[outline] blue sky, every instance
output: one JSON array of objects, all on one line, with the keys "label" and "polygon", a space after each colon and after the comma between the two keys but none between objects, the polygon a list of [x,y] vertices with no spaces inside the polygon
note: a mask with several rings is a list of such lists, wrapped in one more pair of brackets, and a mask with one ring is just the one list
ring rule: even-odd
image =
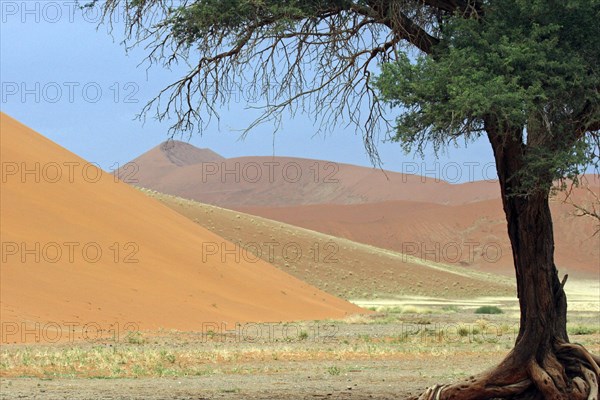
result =
[{"label": "blue sky", "polygon": [[[24,1],[0,0],[1,10],[0,54],[1,110],[75,153],[107,169],[121,165],[167,139],[168,122],[159,123],[149,116],[144,124],[134,118],[144,105],[165,86],[181,76],[184,70],[170,71],[156,65],[148,70],[142,62],[146,53],[142,48],[126,53],[122,40],[120,26],[116,26],[111,36],[105,26],[98,27],[97,9],[85,15],[75,10],[73,1]],[[188,142],[199,147],[207,147],[226,157],[257,155],[295,156],[370,166],[360,135],[353,128],[341,127],[325,135],[313,136],[317,129],[309,116],[298,114],[295,118],[287,117],[274,139],[271,126],[263,125],[253,130],[245,140],[239,140],[239,130],[245,128],[255,116],[243,101],[231,103],[220,111],[221,124],[213,123],[202,136],[193,136]],[[379,150],[385,169],[401,172],[414,172],[437,177],[455,182],[494,177],[491,149],[484,139],[465,148],[451,149],[437,160],[431,153],[423,160],[412,155],[405,155],[397,143],[379,143]],[[455,173],[459,166],[460,176]]]}]

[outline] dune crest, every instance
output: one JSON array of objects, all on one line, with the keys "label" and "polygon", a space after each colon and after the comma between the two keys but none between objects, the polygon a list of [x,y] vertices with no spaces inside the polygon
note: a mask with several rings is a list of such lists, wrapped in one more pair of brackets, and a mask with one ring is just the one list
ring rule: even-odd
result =
[{"label": "dune crest", "polygon": [[360,204],[393,201],[415,201],[440,204],[464,204],[499,198],[499,188],[496,182],[484,181],[452,185],[443,178],[455,178],[456,173],[461,174],[473,173],[465,167],[451,175],[448,168],[437,163],[432,171],[435,176],[427,177],[409,173],[425,168],[418,163],[406,163],[405,173],[387,171],[383,172],[379,169],[319,160],[288,157],[267,157],[263,156],[228,158],[217,158],[210,150],[196,148],[191,145],[178,142],[177,148],[185,146],[186,152],[199,162],[176,165],[165,160],[164,148],[170,142],[166,142],[148,151],[131,161],[137,172],[135,181],[127,178],[127,171],[121,169],[116,172],[125,182],[157,191],[227,208],[264,206],[271,207],[324,204]]}]

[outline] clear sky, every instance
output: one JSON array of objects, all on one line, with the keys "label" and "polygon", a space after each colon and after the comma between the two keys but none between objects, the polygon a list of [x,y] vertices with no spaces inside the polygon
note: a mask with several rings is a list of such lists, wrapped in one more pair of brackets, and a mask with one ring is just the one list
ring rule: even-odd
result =
[{"label": "clear sky", "polygon": [[[111,36],[105,26],[98,27],[98,9],[93,9],[84,16],[71,0],[23,1],[0,0],[1,8],[0,56],[1,110],[75,153],[109,170],[117,164],[121,165],[167,139],[168,122],[159,123],[150,117],[143,124],[133,118],[160,89],[182,76],[183,70],[171,71],[155,66],[148,70],[142,62],[146,53],[142,48],[127,53],[122,43],[121,27],[117,25]],[[199,147],[207,147],[226,157],[261,155],[291,156],[328,160],[367,166],[371,165],[364,149],[361,136],[351,128],[341,127],[326,135],[313,136],[317,129],[309,116],[287,117],[274,139],[271,127],[263,125],[253,130],[245,140],[239,141],[239,130],[246,127],[254,116],[244,101],[234,101],[221,111],[221,124],[213,123],[202,136],[193,136],[188,142]],[[397,143],[379,143],[379,150],[385,169],[434,176],[454,182],[495,177],[489,145],[484,139],[465,148],[452,149],[438,160],[431,153],[423,160],[412,155],[405,155]],[[460,176],[455,172],[460,166]]]}]

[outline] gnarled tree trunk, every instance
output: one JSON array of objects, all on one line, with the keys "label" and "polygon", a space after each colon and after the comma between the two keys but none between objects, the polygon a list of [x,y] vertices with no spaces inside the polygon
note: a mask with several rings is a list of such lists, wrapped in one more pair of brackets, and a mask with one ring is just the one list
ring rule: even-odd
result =
[{"label": "gnarled tree trunk", "polygon": [[519,331],[514,348],[499,365],[491,371],[458,384],[437,386],[429,389],[418,399],[433,400],[479,400],[499,398],[520,399],[575,400],[598,400],[599,358],[590,354],[582,346],[569,343],[566,326],[567,300],[563,289],[566,279],[561,283],[554,262],[554,242],[552,221],[549,204],[549,188],[551,181],[525,195],[517,195],[521,184],[518,172],[526,165],[525,147],[520,130],[500,132],[492,123],[487,125],[488,136],[494,152],[513,255],[521,314]]}]

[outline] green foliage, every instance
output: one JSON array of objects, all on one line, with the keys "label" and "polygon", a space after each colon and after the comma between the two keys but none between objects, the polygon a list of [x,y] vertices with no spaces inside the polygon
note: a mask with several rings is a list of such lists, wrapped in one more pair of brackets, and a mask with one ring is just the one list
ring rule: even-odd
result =
[{"label": "green foliage", "polygon": [[341,370],[339,367],[335,366],[331,366],[327,368],[327,372],[331,375],[333,376],[337,376],[341,374]]},{"label": "green foliage", "polygon": [[331,7],[332,3],[336,4],[341,8],[347,8],[351,1],[297,0],[293,1],[261,0],[204,0],[187,6],[181,6],[171,10],[171,16],[165,22],[171,26],[173,35],[179,40],[186,42],[190,45],[200,40],[204,35],[216,35],[218,30],[218,35],[238,35],[246,33],[248,26],[261,21],[270,23],[265,25],[265,34],[285,31],[293,26],[297,21],[318,16],[325,7]]},{"label": "green foliage", "polygon": [[600,332],[600,327],[596,326],[582,325],[576,325],[574,326],[568,326],[568,330],[567,330],[570,335],[587,335],[596,334]]},{"label": "green foliage", "polygon": [[499,307],[495,306],[481,306],[475,310],[475,314],[502,314],[503,312]]},{"label": "green foliage", "polygon": [[300,340],[304,340],[308,339],[309,335],[307,331],[302,330],[298,335],[298,339]]},{"label": "green foliage", "polygon": [[470,333],[469,327],[461,326],[458,330],[457,332],[460,337],[464,337],[469,335]]},{"label": "green foliage", "polygon": [[443,312],[452,313],[456,313],[460,311],[460,308],[456,305],[450,305],[448,306],[441,307]]},{"label": "green foliage", "polygon": [[141,332],[137,331],[133,332],[130,332],[127,337],[127,343],[131,344],[140,345],[145,343],[145,340]]},{"label": "green foliage", "polygon": [[597,0],[551,1],[500,0],[487,3],[483,17],[466,19],[459,15],[449,18],[444,24],[443,37],[433,54],[412,59],[401,54],[396,62],[382,65],[382,72],[376,83],[384,101],[403,110],[397,120],[396,140],[402,142],[406,151],[423,151],[427,143],[432,143],[436,151],[463,136],[468,141],[484,133],[487,122],[494,121],[505,129],[507,140],[522,141],[527,168],[522,169],[521,181],[528,186],[540,185],[540,175],[547,182],[580,172],[580,165],[598,160],[597,141],[587,136],[574,138],[575,132],[587,122],[598,122],[600,102],[600,75],[598,67],[600,48],[595,38],[600,37],[600,4]]}]

